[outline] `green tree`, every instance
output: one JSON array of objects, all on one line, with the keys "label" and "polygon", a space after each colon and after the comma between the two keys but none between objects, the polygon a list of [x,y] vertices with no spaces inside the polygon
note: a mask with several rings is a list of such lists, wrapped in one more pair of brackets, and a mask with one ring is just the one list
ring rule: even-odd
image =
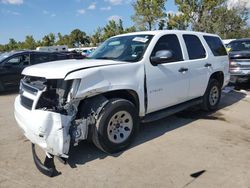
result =
[{"label": "green tree", "polygon": [[121,19],[120,18],[118,22],[117,22],[114,20],[110,20],[107,25],[103,28],[103,40],[105,40],[111,37],[116,35],[123,34],[125,32],[123,27],[123,23]]},{"label": "green tree", "polygon": [[78,47],[82,45],[88,45],[90,43],[90,39],[89,38],[86,34],[87,33],[80,31],[82,30],[76,29],[72,31],[69,36],[70,37],[71,45],[76,46],[74,47]]},{"label": "green tree", "polygon": [[157,22],[165,17],[165,4],[166,0],[138,0],[133,3],[132,2],[133,9],[134,7],[135,14],[131,17],[134,22],[138,25],[139,30],[150,30],[155,29],[155,26]]},{"label": "green tree", "polygon": [[95,46],[99,45],[102,41],[103,43],[103,36],[102,38],[103,33],[103,29],[99,27],[97,29],[91,37],[90,40],[92,45]]},{"label": "green tree", "polygon": [[22,48],[29,49],[35,49],[36,47],[36,42],[33,37],[32,35],[28,35],[28,37],[27,35],[23,44],[21,42],[20,44]]},{"label": "green tree", "polygon": [[18,43],[12,38],[10,38],[9,41],[8,45],[7,43],[9,50],[14,50],[18,48]]},{"label": "green tree", "polygon": [[188,27],[195,31],[198,31],[211,33],[215,33],[225,38],[229,38],[233,37],[234,38],[241,37],[247,27],[246,21],[248,17],[249,11],[244,7],[236,7],[229,9],[228,7],[227,0],[191,0],[193,1],[187,0],[175,0],[176,5],[178,6],[178,11],[181,13],[177,15],[168,15],[168,29],[187,29]]}]

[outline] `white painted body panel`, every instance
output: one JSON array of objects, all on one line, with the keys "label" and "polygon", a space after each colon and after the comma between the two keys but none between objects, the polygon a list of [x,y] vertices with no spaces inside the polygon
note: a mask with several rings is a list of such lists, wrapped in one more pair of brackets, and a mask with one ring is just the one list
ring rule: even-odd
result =
[{"label": "white painted body panel", "polygon": [[123,62],[108,60],[97,60],[83,59],[77,60],[71,59],[73,60],[63,60],[45,63],[35,65],[25,68],[22,73],[24,75],[34,76],[39,77],[43,77],[47,79],[61,79],[65,78],[65,76],[71,72],[76,70],[81,69],[98,66],[105,66],[115,64],[122,64],[127,62]]},{"label": "white painted body panel", "polygon": [[[75,94],[70,100],[78,102],[92,96],[112,91],[123,90],[129,90],[133,91],[137,94],[139,101],[139,116],[143,117],[147,114],[178,104],[203,95],[207,87],[208,81],[212,73],[221,70],[224,74],[224,86],[229,82],[229,65],[227,56],[219,57],[214,57],[211,51],[202,38],[203,33],[195,33],[201,40],[207,52],[207,57],[203,59],[193,60],[189,60],[186,47],[182,38],[182,34],[194,34],[194,32],[176,31],[155,31],[141,32],[135,34],[149,34],[155,35],[149,45],[141,61],[135,63],[123,62],[108,60],[69,60],[59,61],[41,64],[29,67],[23,71],[23,75],[42,77],[49,79],[80,80],[79,85]],[[74,115],[67,116],[57,113],[41,110],[36,110],[34,107],[30,110],[23,107],[20,102],[20,95],[15,99],[15,118],[27,138],[41,147],[47,152],[60,156],[67,154],[69,147],[69,128],[72,124],[72,119]],[[153,66],[150,61],[150,56],[153,49],[159,38],[167,34],[176,34],[180,42],[183,55],[183,61],[161,64],[157,66]],[[37,102],[39,95],[34,96],[24,93],[28,98],[32,99]],[[182,73],[178,71],[181,67],[188,68],[188,71]],[[213,67],[203,67],[207,63],[211,63]],[[40,137],[41,134],[45,137]]]},{"label": "white painted body panel", "polygon": [[37,144],[47,152],[57,156],[61,156],[65,157],[68,152],[70,143],[70,137],[68,131],[70,126],[71,116],[67,116],[52,112],[40,110],[33,110],[31,111],[22,106],[20,102],[20,95],[15,100],[15,118],[18,124],[23,131],[25,136],[33,143]]}]

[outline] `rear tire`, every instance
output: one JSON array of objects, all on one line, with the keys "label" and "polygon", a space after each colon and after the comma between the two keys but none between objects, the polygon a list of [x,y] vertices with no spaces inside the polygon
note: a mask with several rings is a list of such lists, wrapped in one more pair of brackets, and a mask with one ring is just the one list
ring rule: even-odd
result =
[{"label": "rear tire", "polygon": [[208,85],[208,86],[204,95],[203,94],[203,99],[202,108],[207,111],[213,111],[217,109],[220,101],[221,95],[221,87],[219,81],[215,79],[210,79]]},{"label": "rear tire", "polygon": [[112,99],[105,105],[100,113],[98,118],[93,132],[92,133],[92,138],[93,142],[97,147],[105,152],[110,153],[114,153],[123,150],[129,146],[137,133],[139,128],[139,120],[138,113],[136,109],[134,104],[127,100],[118,98],[116,99]]}]

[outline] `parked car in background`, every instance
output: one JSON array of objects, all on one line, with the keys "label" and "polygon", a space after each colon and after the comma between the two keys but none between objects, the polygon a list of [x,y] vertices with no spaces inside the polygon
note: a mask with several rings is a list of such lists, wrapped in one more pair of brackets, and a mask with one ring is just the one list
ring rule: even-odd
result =
[{"label": "parked car in background", "polygon": [[29,51],[12,51],[14,52],[10,52],[2,53],[0,56],[0,92],[3,91],[18,88],[21,77],[21,73],[24,68],[28,66],[46,62],[68,59],[81,59],[85,57],[77,53],[71,52],[65,52],[61,53],[53,52]]},{"label": "parked car in background", "polygon": [[238,83],[249,82],[250,80],[250,38],[246,38],[248,39],[238,39],[233,41],[228,44],[228,46],[230,49],[229,53],[230,63],[230,71],[231,75],[230,82],[233,83],[237,84]]}]

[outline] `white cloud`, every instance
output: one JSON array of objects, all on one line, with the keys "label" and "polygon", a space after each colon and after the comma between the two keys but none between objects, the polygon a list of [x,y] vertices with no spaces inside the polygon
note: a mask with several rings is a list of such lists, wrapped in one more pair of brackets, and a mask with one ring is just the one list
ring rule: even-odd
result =
[{"label": "white cloud", "polygon": [[76,11],[78,12],[76,13],[80,14],[84,14],[86,11],[84,9],[80,9]]},{"label": "white cloud", "polygon": [[6,14],[10,14],[15,16],[19,16],[22,15],[18,12],[7,10],[2,9],[1,12],[1,13]]},{"label": "white cloud", "polygon": [[43,10],[43,14],[46,15],[48,15],[52,17],[55,17],[57,15],[54,13],[50,13],[49,11],[45,10]]},{"label": "white cloud", "polygon": [[89,10],[93,10],[96,9],[96,3],[95,2],[91,4],[90,4],[88,8]]},{"label": "white cloud", "polygon": [[108,7],[102,7],[99,9],[103,11],[107,11],[111,10],[111,6],[106,6]]},{"label": "white cloud", "polygon": [[23,0],[1,0],[1,2],[5,4],[9,4],[18,5],[23,4]]},{"label": "white cloud", "polygon": [[228,0],[228,4],[227,2],[228,6],[229,9],[236,7],[247,7],[245,8],[250,9],[250,1],[248,0]]},{"label": "white cloud", "polygon": [[119,22],[120,18],[122,21],[122,17],[121,17],[117,15],[113,15],[109,17],[108,16],[108,21],[114,20],[115,22]]},{"label": "white cloud", "polygon": [[177,11],[177,12],[170,10],[166,12],[166,14],[179,15],[184,14],[181,12]]},{"label": "white cloud", "polygon": [[50,13],[46,10],[43,10],[43,14],[47,14],[46,15]]},{"label": "white cloud", "polygon": [[123,3],[123,0],[106,0],[104,1],[108,2],[113,5],[119,5]]}]

